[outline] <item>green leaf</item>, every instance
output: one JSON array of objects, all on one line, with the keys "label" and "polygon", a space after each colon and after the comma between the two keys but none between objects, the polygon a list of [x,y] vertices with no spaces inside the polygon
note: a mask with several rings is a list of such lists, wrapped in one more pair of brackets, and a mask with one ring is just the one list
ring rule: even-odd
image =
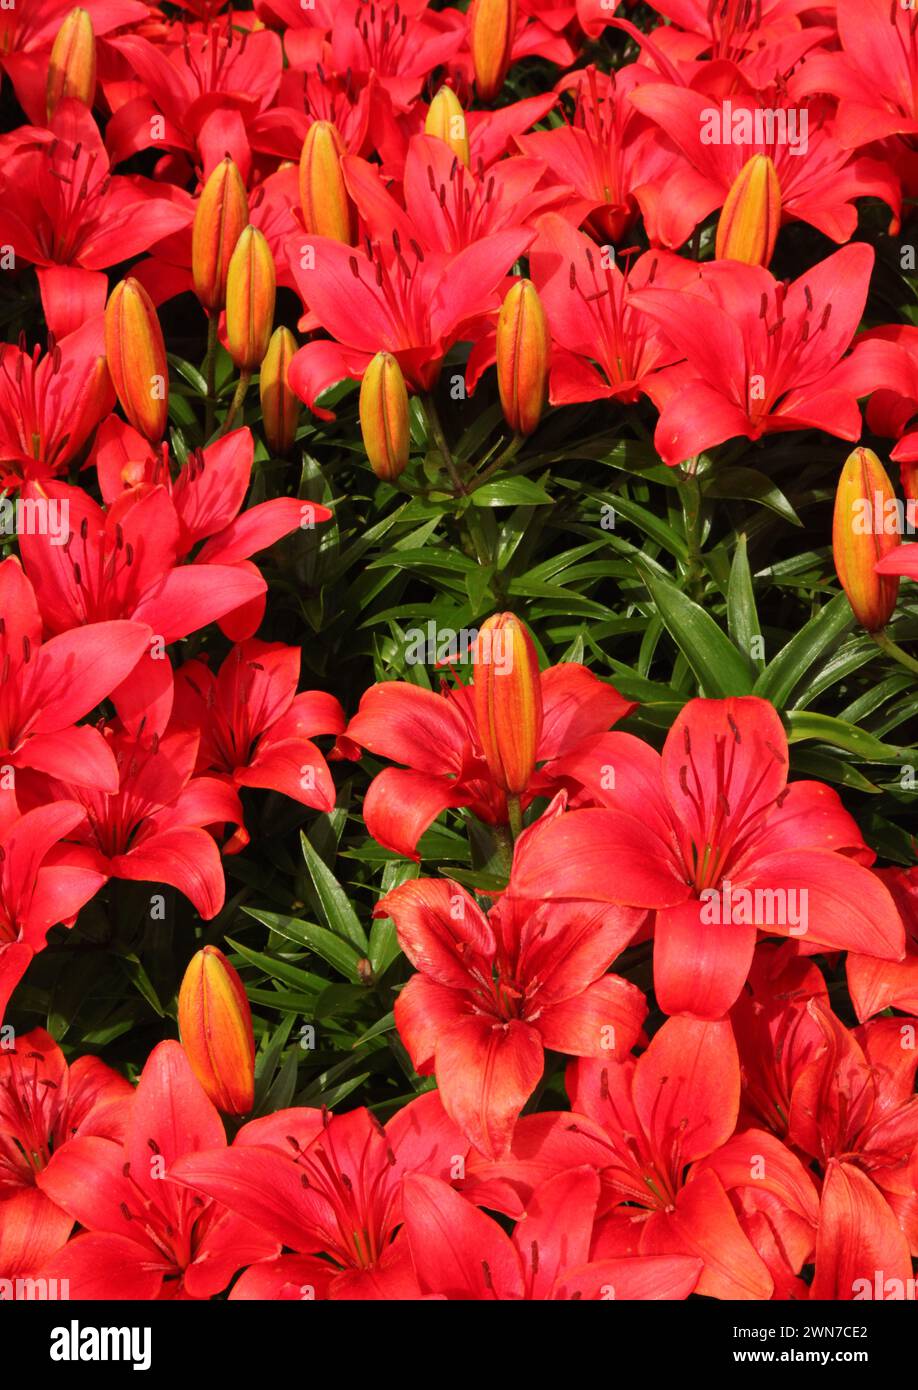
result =
[{"label": "green leaf", "polygon": [[521,476],[500,478],[483,484],[471,493],[471,502],[476,507],[521,506],[535,506],[552,504],[553,499],[542,487],[529,478]]},{"label": "green leaf", "polygon": [[764,668],[764,657],[756,657],[752,655],[753,646],[761,642],[761,633],[747,551],[746,535],[739,535],[737,542],[727,586],[727,615],[729,635],[736,646],[748,655],[748,661],[755,670],[761,672]]},{"label": "green leaf", "polygon": [[[359,962],[365,956],[339,936],[315,924],[256,909],[245,908],[246,913],[275,931],[320,956],[352,983],[360,983]],[[326,980],[280,962],[271,957],[236,946],[242,956],[260,968],[298,989],[308,987],[318,991],[327,984]],[[294,973],[300,979],[283,979],[290,972]]]},{"label": "green leaf", "polygon": [[752,687],[752,680],[746,660],[709,614],[668,580],[662,578],[641,559],[635,559],[634,564],[649,592],[664,625],[693,670],[705,694],[713,698],[748,694]]},{"label": "green leaf", "polygon": [[867,761],[878,762],[900,762],[905,755],[905,750],[886,744],[867,731],[843,720],[810,711],[794,710],[787,713],[788,737],[790,743],[814,740],[839,748]]},{"label": "green leaf", "polygon": [[706,497],[756,501],[772,510],[797,527],[802,527],[803,523],[786,497],[768,476],[758,470],[743,466],[734,466],[722,469],[711,476],[710,481],[705,480],[703,490]]},{"label": "green leaf", "polygon": [[794,688],[820,657],[828,653],[833,646],[854,624],[854,619],[846,594],[837,595],[806,623],[774,658],[755,683],[754,693],[770,701],[778,708],[785,707]]},{"label": "green leaf", "polygon": [[368,939],[347,896],[338,881],[318,854],[305,834],[301,834],[302,848],[307,867],[328,925],[331,930],[358,948],[362,956],[367,954]]}]

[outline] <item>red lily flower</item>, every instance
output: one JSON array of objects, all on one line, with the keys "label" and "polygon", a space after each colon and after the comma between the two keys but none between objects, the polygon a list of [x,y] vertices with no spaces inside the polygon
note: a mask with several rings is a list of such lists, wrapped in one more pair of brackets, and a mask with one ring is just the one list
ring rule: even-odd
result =
[{"label": "red lily flower", "polygon": [[[615,902],[656,908],[654,978],[657,1001],[664,1012],[706,1019],[718,1019],[733,1005],[749,973],[759,929],[770,935],[802,938],[807,946],[857,950],[889,961],[903,958],[905,930],[888,890],[863,864],[873,858],[833,790],[817,782],[787,783],[787,739],[775,709],[763,699],[746,697],[688,701],[667,735],[662,757],[637,739],[621,733],[604,734],[570,758],[567,769],[607,810],[577,810],[535,826],[515,857],[510,891],[524,897]],[[603,770],[614,767],[614,790],[603,790]]]},{"label": "red lily flower", "polygon": [[599,243],[621,243],[641,211],[635,194],[652,180],[665,177],[677,162],[673,152],[663,146],[651,124],[638,110],[630,98],[642,83],[656,80],[657,73],[636,63],[607,75],[598,73],[593,65],[562,80],[557,90],[574,89],[576,101],[572,123],[518,137],[516,143],[525,154],[543,161],[556,183],[573,184],[580,201],[573,205],[585,230]]},{"label": "red lily flower", "polygon": [[372,4],[365,0],[339,0],[331,7],[332,25],[326,45],[317,54],[313,42],[298,54],[295,41],[291,60],[299,66],[316,67],[340,77],[350,73],[356,85],[365,85],[371,78],[386,93],[397,110],[407,110],[419,94],[429,73],[454,59],[465,29],[465,17],[452,9],[434,11],[428,7],[428,0],[385,0]]},{"label": "red lily flower", "polygon": [[[95,462],[104,503],[113,510],[127,501],[123,494],[130,492],[135,502],[160,485],[169,493],[178,522],[177,558],[185,560],[198,545],[193,564],[234,566],[243,574],[258,574],[249,558],[300,528],[329,520],[333,514],[321,504],[288,497],[275,498],[241,510],[250,486],[255,444],[249,428],[237,429],[192,454],[173,480],[167,445],[156,454],[136,429],[113,415],[100,427],[90,461]],[[224,632],[236,641],[250,637],[260,625],[265,609],[265,590],[243,605],[218,619]]]},{"label": "red lily flower", "polygon": [[85,817],[84,808],[73,800],[62,800],[53,805],[42,805],[19,816],[14,796],[7,791],[0,800],[0,1008],[1,1021],[13,990],[25,973],[34,956],[44,948],[47,931],[56,924],[72,925],[77,913],[104,883],[104,876],[92,865],[59,865],[52,853],[61,840],[75,831]]},{"label": "red lily flower", "polygon": [[[419,1294],[406,1241],[393,1238],[403,1217],[402,1180],[412,1172],[447,1178],[462,1164],[468,1145],[446,1114],[436,1091],[421,1096],[402,1107],[384,1127],[366,1108],[330,1117],[327,1111],[307,1108],[288,1109],[244,1126],[231,1148],[188,1156],[175,1165],[171,1176],[223,1204],[299,1254],[285,1255],[266,1266],[247,1271],[232,1292],[235,1298],[284,1296],[290,1285],[315,1285],[315,1296],[336,1299],[416,1298]],[[320,1253],[333,1263],[310,1259]]]},{"label": "red lily flower", "polygon": [[46,628],[55,634],[96,622],[125,618],[148,625],[155,637],[150,650],[111,696],[125,725],[134,728],[145,718],[147,733],[164,730],[171,708],[173,689],[172,670],[164,647],[261,596],[267,586],[256,570],[238,564],[242,556],[230,550],[227,563],[178,564],[181,529],[171,498],[164,486],[124,493],[105,511],[83,489],[49,481],[41,489],[29,484],[23,493],[26,498],[41,496],[65,504],[70,531],[63,546],[44,534],[25,534],[20,537],[20,549]]},{"label": "red lily flower", "polygon": [[0,1274],[4,1278],[29,1275],[67,1241],[74,1220],[38,1187],[35,1179],[53,1155],[78,1135],[95,1135],[119,1141],[123,1135],[134,1090],[127,1081],[95,1057],[79,1057],[69,1068],[59,1047],[45,1030],[39,1028],[19,1036],[8,1050],[0,1050]]},{"label": "red lily flower", "polygon": [[251,639],[234,648],[215,675],[203,661],[186,662],[176,674],[176,719],[201,733],[196,773],[212,772],[227,779],[234,787],[257,787],[277,791],[324,813],[334,808],[336,792],[327,763],[311,739],[317,734],[340,734],[346,723],[342,707],[334,697],[321,691],[296,692],[300,673],[301,649]]},{"label": "red lily flower", "polygon": [[918,867],[909,870],[891,869],[876,871],[890,892],[900,912],[906,930],[906,958],[901,962],[878,962],[870,957],[850,952],[846,960],[848,988],[858,1021],[861,1022],[891,1007],[918,1017]]},{"label": "red lily flower", "polygon": [[[404,682],[384,682],[367,690],[339,745],[348,757],[348,744],[407,765],[405,769],[386,769],[375,777],[364,799],[363,814],[369,833],[386,848],[417,861],[416,845],[421,835],[444,809],[468,805],[477,817],[489,824],[507,824],[506,796],[490,774],[479,739],[470,686],[451,688],[444,681],[438,694]],[[579,664],[565,663],[540,673],[543,717],[537,760],[551,763],[551,774],[537,773],[522,799],[525,806],[536,795],[551,794],[564,783],[568,759],[581,741],[625,717],[635,706]]]},{"label": "red lily flower", "polygon": [[903,1034],[901,1020],[886,1018],[871,1021],[854,1030],[848,1030],[827,1006],[812,999],[807,1008],[823,1032],[824,1044],[799,1069],[791,1095],[788,1131],[789,1142],[827,1167],[834,1158],[865,1173],[885,1199],[907,1239],[913,1255],[918,1254],[918,1097],[915,1093],[916,1052]]},{"label": "red lily flower", "polygon": [[616,263],[604,268],[601,258],[607,253],[558,215],[550,212],[539,219],[537,237],[529,252],[531,274],[548,316],[553,339],[550,387],[550,399],[556,405],[599,399],[614,399],[631,404],[647,391],[654,374],[681,359],[661,324],[632,303],[633,292],[661,283],[676,289],[695,278],[695,267],[683,258],[647,252],[623,273]]},{"label": "red lily flower", "polygon": [[[799,1237],[788,1252],[798,1269],[812,1253],[817,1205],[816,1188],[797,1157],[770,1135],[757,1129],[735,1136],[740,1096],[739,1060],[729,1024],[669,1019],[639,1058],[607,1063],[590,1059],[570,1064],[567,1080],[573,1111],[525,1116],[518,1124],[509,1158],[493,1165],[474,1159],[469,1166],[467,1193],[474,1200],[516,1217],[545,1178],[587,1164],[598,1170],[604,1187],[590,1259],[601,1260],[638,1255],[690,1255],[705,1262],[696,1291],[707,1296],[734,1299],[768,1299],[776,1286],[768,1261],[757,1247],[769,1247],[756,1213],[743,1209],[750,1200],[764,1212],[777,1233],[793,1230]],[[753,1155],[765,1156],[763,1177],[754,1177]],[[775,1261],[782,1278],[789,1264]]]},{"label": "red lily flower", "polygon": [[222,1291],[238,1268],[279,1253],[277,1241],[216,1203],[194,1195],[172,1178],[171,1169],[184,1156],[225,1146],[225,1133],[217,1110],[205,1096],[178,1042],[164,1041],[151,1052],[134,1095],[123,1144],[106,1137],[77,1136],[59,1150],[36,1179],[41,1191],[85,1228],[40,1269],[41,1276],[69,1280],[71,1297],[93,1299],[207,1299]]},{"label": "red lily flower", "polygon": [[308,322],[324,327],[336,341],[311,341],[296,354],[288,371],[288,383],[321,419],[334,418],[331,412],[316,405],[317,398],[333,384],[348,377],[359,380],[367,364],[380,349],[395,355],[411,390],[428,391],[437,381],[443,358],[471,321],[500,307],[499,285],[514,262],[530,243],[534,232],[525,228],[506,228],[477,240],[453,256],[427,250],[416,241],[403,245],[395,227],[370,228],[367,247],[354,248],[321,236],[292,237],[288,245],[288,259],[301,296],[311,312]]},{"label": "red lily flower", "polygon": [[13,247],[17,259],[36,265],[46,322],[59,339],[104,310],[109,287],[105,269],[147,250],[154,242],[192,223],[194,204],[185,192],[134,176],[111,175],[104,143],[92,115],[82,103],[70,99],[60,102],[49,124],[55,138],[50,144],[27,144],[4,160],[0,181],[0,241]]},{"label": "red lily flower", "polygon": [[[622,1170],[604,1174],[615,1192],[616,1202],[594,1246],[594,1256],[638,1248],[645,1253],[694,1253],[706,1261],[697,1291],[719,1297],[764,1298],[770,1281],[774,1297],[801,1296],[799,1271],[812,1258],[818,1206],[815,1182],[791,1150],[760,1129],[728,1134],[729,1121],[737,1118],[738,1059],[728,1025],[669,1020],[637,1063],[599,1073],[596,1063],[580,1063],[572,1068],[571,1104],[603,1125],[617,1151]],[[634,1219],[631,1202],[649,1207],[650,1215]],[[725,1081],[727,1098],[714,1100],[715,1090]],[[686,1174],[686,1159],[704,1149]],[[650,1193],[642,1202],[639,1174]],[[632,1140],[632,1120],[637,1120],[637,1143]]]},{"label": "red lily flower", "polygon": [[201,164],[203,180],[228,152],[246,179],[252,163],[248,131],[251,123],[273,104],[280,82],[283,59],[280,37],[270,30],[248,31],[239,37],[229,15],[226,25],[210,24],[204,32],[175,27],[169,41],[156,45],[136,34],[111,41],[140,83],[135,97],[125,101],[112,85],[106,91],[115,112],[107,128],[106,137],[113,164],[151,146],[176,152],[193,165]]},{"label": "red lily flower", "polygon": [[51,340],[46,354],[42,355],[38,347],[28,354],[22,341],[19,346],[0,344],[0,488],[11,491],[20,488],[24,480],[43,480],[66,471],[102,418],[109,414],[116,400],[106,364],[101,315],[58,342]]},{"label": "red lily flower", "polygon": [[537,159],[514,157],[497,162],[490,170],[477,172],[458,161],[448,143],[433,136],[417,135],[410,140],[404,173],[404,211],[386,188],[377,166],[352,156],[344,157],[343,166],[348,189],[365,223],[383,238],[396,233],[403,246],[415,244],[448,255],[456,255],[484,237],[503,230],[517,230],[530,224],[539,212],[566,199],[569,189],[537,187],[546,167]]},{"label": "red lily flower", "polygon": [[33,589],[15,556],[0,563],[0,759],[5,769],[31,768],[113,792],[117,786],[117,769],[102,736],[95,728],[73,726],[100,703],[131,672],[147,648],[151,630],[142,624],[120,621],[91,624],[58,635],[42,644],[42,622]]},{"label": "red lily flower", "polygon": [[582,1166],[557,1175],[538,1187],[509,1237],[498,1224],[440,1179],[411,1174],[405,1181],[405,1229],[420,1287],[426,1297],[471,1300],[595,1299],[599,1298],[672,1300],[685,1298],[692,1292],[703,1267],[700,1259],[690,1256],[638,1256],[591,1261],[590,1247],[600,1182],[595,1170]]},{"label": "red lily flower", "polygon": [[[120,773],[120,788],[112,795],[59,778],[30,774],[23,793],[34,802],[69,798],[85,808],[87,821],[68,830],[72,849],[61,857],[63,863],[89,868],[106,877],[169,884],[187,896],[206,921],[221,911],[226,893],[220,854],[214,839],[205,827],[243,826],[243,816],[237,794],[226,782],[210,777],[193,777],[198,745],[198,732],[173,731],[144,740],[110,728],[104,730]],[[236,833],[234,847],[245,843],[244,833]]]},{"label": "red lily flower", "polygon": [[[657,124],[668,140],[676,143],[689,167],[681,176],[676,174],[677,188],[669,171],[637,193],[651,241],[670,247],[680,247],[699,224],[715,209],[721,208],[741,170],[755,153],[772,159],[780,184],[781,222],[805,221],[838,243],[848,241],[857,228],[856,198],[875,197],[887,202],[892,214],[891,231],[896,231],[901,210],[901,191],[898,179],[889,164],[864,157],[855,159],[819,123],[797,131],[797,144],[789,143],[781,117],[790,114],[795,121],[801,113],[788,97],[768,98],[767,108],[773,119],[760,133],[773,138],[744,140],[737,135],[736,115],[748,117],[750,135],[754,135],[756,118],[761,126],[766,100],[751,91],[732,93],[724,103],[704,92],[670,84],[648,83],[632,91],[631,104]],[[705,142],[712,109],[721,121],[733,120],[717,142]]]},{"label": "red lily flower", "polygon": [[401,991],[395,1005],[397,1029],[419,1073],[435,1073],[444,1107],[477,1149],[493,1158],[507,1149],[519,1113],[542,1076],[544,1047],[577,1056],[626,1055],[638,1037],[646,1012],[646,1001],[635,985],[605,971],[640,926],[640,913],[553,904],[535,907],[506,897],[486,916],[467,892],[452,880],[419,879],[402,884],[379,901],[373,917],[393,917],[402,949],[419,971]]},{"label": "red lily flower", "polygon": [[790,88],[793,97],[826,92],[840,99],[835,126],[835,135],[845,148],[857,148],[893,135],[902,135],[913,148],[918,131],[918,27],[914,10],[909,5],[889,4],[884,0],[837,0],[837,22],[841,51],[813,53],[791,79]]},{"label": "red lily flower", "polygon": [[724,260],[700,269],[696,289],[649,288],[635,294],[632,303],[657,320],[688,361],[690,369],[676,367],[655,379],[655,398],[662,409],[654,439],[662,460],[671,466],[738,435],[755,440],[770,432],[812,428],[855,442],[861,435],[862,424],[856,398],[879,385],[860,348],[842,362],[863,312],[874,258],[873,249],[856,243],[838,251],[787,287],[761,268]]}]

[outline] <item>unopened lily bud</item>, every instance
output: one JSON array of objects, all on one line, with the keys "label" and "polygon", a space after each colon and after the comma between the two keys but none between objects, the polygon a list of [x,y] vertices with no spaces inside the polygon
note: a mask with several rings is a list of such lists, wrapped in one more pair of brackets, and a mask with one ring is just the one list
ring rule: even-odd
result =
[{"label": "unopened lily bud", "polygon": [[268,243],[261,231],[250,225],[242,231],[229,262],[226,292],[226,323],[227,349],[237,369],[250,371],[259,366],[267,351],[273,327],[276,286],[276,274],[274,260]]},{"label": "unopened lily bud", "polygon": [[461,163],[468,167],[470,163],[470,152],[466,116],[456,94],[451,87],[444,85],[438,91],[431,102],[425,119],[424,130],[425,134],[439,138],[447,144]]},{"label": "unopened lily bud", "polygon": [[168,374],[166,352],[162,331],[154,305],[147,292],[136,279],[129,277],[117,285],[109,298],[105,312],[105,344],[108,369],[119,401],[130,423],[152,444],[160,443],[166,428],[168,404]]},{"label": "unopened lily bud", "polygon": [[223,953],[215,946],[206,946],[190,960],[181,984],[178,1000],[178,1019],[181,1041],[193,1071],[211,1101],[225,1115],[243,1115],[251,1111],[254,1100],[254,1075],[255,1049],[250,1007],[241,979]]},{"label": "unopened lily bud", "polygon": [[480,100],[491,101],[500,90],[510,66],[512,50],[516,31],[518,8],[517,0],[474,0],[470,15],[470,42],[476,90]]},{"label": "unopened lily bud", "polygon": [[534,771],[542,726],[542,698],[538,661],[534,645],[527,629],[512,613],[501,613],[490,618],[480,627],[474,654],[474,706],[479,737],[490,772],[496,783],[508,794],[516,796],[526,789]]},{"label": "unopened lily bud", "polygon": [[551,343],[548,322],[538,293],[531,281],[523,279],[514,284],[506,296],[499,312],[496,335],[496,360],[499,392],[505,418],[510,428],[523,435],[528,435],[534,431],[540,419],[546,402]]},{"label": "unopened lily bud", "polygon": [[757,153],[749,159],[737,176],[725,200],[717,228],[715,254],[717,259],[730,259],[753,265],[768,266],[772,257],[781,221],[781,191],[776,168],[770,157]]},{"label": "unopened lily bud", "polygon": [[310,235],[322,235],[346,244],[353,244],[356,230],[355,210],[347,191],[342,164],[346,148],[336,126],[330,122],[322,120],[313,123],[304,140],[299,167],[299,194],[305,229]]},{"label": "unopened lily bud", "polygon": [[260,370],[260,396],[265,435],[269,445],[275,455],[282,456],[289,452],[295,439],[300,413],[300,400],[286,382],[289,364],[297,350],[296,338],[287,327],[278,327],[274,332]]},{"label": "unopened lily bud", "polygon": [[875,453],[866,448],[857,448],[850,454],[843,467],[837,488],[833,521],[833,555],[836,571],[856,618],[868,632],[878,631],[886,625],[895,608],[899,585],[899,576],[875,574],[875,565],[902,542],[897,520],[898,508],[890,479]]},{"label": "unopened lily bud", "polygon": [[365,370],[361,385],[359,401],[359,415],[364,446],[374,474],[382,480],[392,482],[403,472],[409,460],[410,440],[408,395],[404,377],[397,359],[389,353],[380,351],[370,362]]},{"label": "unopened lily bud", "polygon": [[46,89],[47,116],[50,120],[60,101],[66,98],[74,98],[90,108],[94,99],[96,86],[96,43],[91,16],[85,9],[75,8],[65,18],[54,40],[50,55]]},{"label": "unopened lily bud", "polygon": [[234,161],[227,155],[213,170],[199,196],[192,230],[192,271],[194,291],[201,304],[212,312],[222,310],[226,301],[226,287],[229,262],[240,237],[249,221],[248,201],[244,182]]}]

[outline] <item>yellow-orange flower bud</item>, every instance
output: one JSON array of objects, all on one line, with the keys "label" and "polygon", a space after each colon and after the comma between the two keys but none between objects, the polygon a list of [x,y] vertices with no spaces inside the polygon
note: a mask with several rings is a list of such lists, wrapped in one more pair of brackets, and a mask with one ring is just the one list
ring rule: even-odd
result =
[{"label": "yellow-orange flower bud", "polygon": [[510,65],[517,24],[518,7],[517,0],[473,0],[470,16],[470,42],[476,90],[481,101],[491,101],[500,90]]},{"label": "yellow-orange flower bud", "polygon": [[119,401],[130,423],[153,445],[161,441],[166,428],[168,405],[168,368],[162,331],[153,302],[141,284],[135,278],[129,277],[117,285],[109,298],[105,312],[105,344],[108,369]]},{"label": "yellow-orange flower bud", "polygon": [[855,448],[844,464],[837,488],[833,521],[833,556],[837,575],[857,619],[868,632],[878,631],[886,625],[895,608],[900,577],[875,574],[874,565],[901,543],[901,530],[898,524],[898,505],[889,477],[875,453],[866,448]]},{"label": "yellow-orange flower bud", "polygon": [[395,357],[381,350],[371,361],[365,370],[360,389],[359,414],[364,446],[374,474],[382,480],[392,482],[403,472],[409,460],[410,440],[408,393],[400,365]]},{"label": "yellow-orange flower bud", "polygon": [[54,40],[50,55],[46,87],[46,100],[47,114],[49,121],[60,101],[66,98],[73,98],[90,107],[94,99],[96,86],[96,44],[91,16],[85,9],[75,8],[65,18]]},{"label": "yellow-orange flower bud", "polygon": [[534,771],[542,727],[542,699],[538,660],[533,642],[526,627],[510,612],[488,618],[479,631],[474,654],[474,705],[478,733],[489,769],[496,783],[508,794],[516,796],[526,789]]},{"label": "yellow-orange flower bud", "polygon": [[353,244],[356,230],[355,210],[347,191],[341,160],[347,150],[335,124],[320,119],[311,125],[304,140],[299,167],[299,194],[305,229],[310,235],[320,235],[348,244]]},{"label": "yellow-orange flower bud", "polygon": [[276,286],[276,274],[274,260],[268,243],[261,231],[250,225],[242,231],[230,259],[227,276],[226,297],[226,322],[227,350],[239,370],[250,371],[259,366],[267,351],[273,327]]},{"label": "yellow-orange flower bud", "polygon": [[229,262],[240,237],[249,222],[248,201],[244,182],[234,161],[227,155],[213,170],[199,196],[192,230],[192,273],[195,293],[202,305],[212,312],[222,310],[226,301],[226,287]]},{"label": "yellow-orange flower bud", "polygon": [[769,156],[757,153],[749,159],[737,176],[725,200],[717,228],[715,252],[717,259],[730,259],[753,265],[768,266],[772,257],[781,221],[781,189],[775,165]]},{"label": "yellow-orange flower bud", "polygon": [[269,446],[276,455],[283,456],[293,446],[300,414],[300,401],[287,383],[287,373],[290,361],[297,350],[296,338],[287,327],[278,327],[274,332],[260,370],[260,396],[265,435]]},{"label": "yellow-orange flower bud", "polygon": [[470,151],[466,116],[454,90],[445,84],[438,91],[431,102],[425,119],[424,130],[425,134],[439,138],[447,144],[461,163],[468,167],[470,163]]},{"label": "yellow-orange flower bud", "polygon": [[537,427],[546,402],[551,343],[548,322],[538,293],[531,281],[523,279],[515,283],[507,294],[499,312],[496,335],[496,358],[499,392],[505,418],[509,426],[520,434],[528,435]]},{"label": "yellow-orange flower bud", "polygon": [[223,953],[215,946],[204,946],[190,961],[181,984],[178,1000],[178,1022],[182,1043],[192,1069],[209,1098],[221,1112],[230,1115],[243,1115],[251,1111],[254,1099],[254,1073],[255,1051],[250,1007],[241,979]]}]

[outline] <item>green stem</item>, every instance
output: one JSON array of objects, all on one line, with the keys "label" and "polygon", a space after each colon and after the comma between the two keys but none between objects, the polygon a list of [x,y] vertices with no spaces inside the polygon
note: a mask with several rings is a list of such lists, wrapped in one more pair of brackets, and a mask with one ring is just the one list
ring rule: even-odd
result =
[{"label": "green stem", "polygon": [[918,673],[918,660],[914,659],[889,637],[887,632],[883,629],[869,634],[878,646],[887,654],[912,673]]},{"label": "green stem", "polygon": [[522,832],[522,814],[519,795],[507,794],[508,815],[511,833],[515,841]]},{"label": "green stem", "polygon": [[505,878],[509,881],[512,868],[513,854],[513,838],[508,824],[495,824],[494,829],[494,835],[498,845]]},{"label": "green stem", "polygon": [[432,393],[425,393],[421,398],[423,408],[428,427],[429,434],[433,441],[449,474],[454,493],[457,497],[467,495],[467,490],[461,478],[451,453]]},{"label": "green stem", "polygon": [[681,495],[685,536],[687,544],[686,588],[689,596],[696,600],[700,595],[700,581],[703,573],[702,550],[702,501],[700,484],[696,473],[697,459],[692,459],[689,465],[683,467],[681,475],[682,485]]},{"label": "green stem", "polygon": [[221,434],[228,433],[238,412],[241,408],[252,377],[252,369],[242,369],[232,400],[228,414],[221,430]]},{"label": "green stem", "polygon": [[208,322],[206,361],[206,378],[207,392],[205,402],[205,439],[210,439],[213,432],[216,400],[216,364],[218,333],[218,317],[216,313],[211,313]]}]

